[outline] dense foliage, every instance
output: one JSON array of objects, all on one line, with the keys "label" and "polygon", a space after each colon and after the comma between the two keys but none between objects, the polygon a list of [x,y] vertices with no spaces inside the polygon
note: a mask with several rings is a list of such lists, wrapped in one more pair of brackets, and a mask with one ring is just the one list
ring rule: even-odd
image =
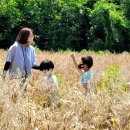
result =
[{"label": "dense foliage", "polygon": [[7,48],[13,43],[18,32],[22,27],[29,27],[33,29],[36,35],[35,39],[36,39],[37,46],[41,49],[52,50],[60,50],[60,49],[64,50],[68,49],[73,50],[77,50],[79,51],[83,49],[92,50],[108,50],[116,52],[130,51],[130,8],[130,0],[0,0],[0,48]]}]

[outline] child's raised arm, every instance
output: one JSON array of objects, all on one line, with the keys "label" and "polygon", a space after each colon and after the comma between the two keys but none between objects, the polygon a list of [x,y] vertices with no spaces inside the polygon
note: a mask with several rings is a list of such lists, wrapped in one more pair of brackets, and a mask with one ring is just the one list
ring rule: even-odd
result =
[{"label": "child's raised arm", "polygon": [[82,69],[81,71],[78,67],[78,63],[77,62],[74,54],[72,54],[70,55],[76,68],[81,75],[82,73]]}]

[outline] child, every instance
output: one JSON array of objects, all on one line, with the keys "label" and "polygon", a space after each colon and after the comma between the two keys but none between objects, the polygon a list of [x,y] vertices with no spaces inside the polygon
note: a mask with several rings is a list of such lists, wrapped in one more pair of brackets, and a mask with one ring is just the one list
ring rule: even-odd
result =
[{"label": "child", "polygon": [[91,70],[90,69],[93,65],[93,60],[91,56],[81,57],[81,62],[79,65],[77,62],[74,54],[71,54],[71,57],[73,61],[76,68],[81,75],[81,82],[83,90],[83,94],[86,95],[89,93],[90,94],[92,94],[94,92],[93,83],[93,75]]},{"label": "child", "polygon": [[51,94],[53,102],[57,105],[58,105],[58,101],[59,102],[57,90],[58,86],[58,80],[54,74],[52,72],[54,68],[54,65],[52,61],[50,60],[45,60],[41,62],[39,67],[42,72],[43,72],[43,77],[45,82],[46,80],[46,83],[50,86],[52,87],[48,88],[48,90],[51,89],[55,90],[54,91],[53,90]]}]

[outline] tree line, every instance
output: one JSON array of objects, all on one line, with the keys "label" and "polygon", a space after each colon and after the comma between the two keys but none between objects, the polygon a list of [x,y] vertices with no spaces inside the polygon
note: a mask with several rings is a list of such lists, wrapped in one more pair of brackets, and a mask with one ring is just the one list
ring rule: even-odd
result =
[{"label": "tree line", "polygon": [[130,0],[0,0],[0,48],[8,48],[14,41],[19,31],[22,27],[29,27],[33,29],[35,34],[35,38],[36,44],[40,49],[49,50],[67,50],[67,49],[79,51],[83,49],[99,51],[100,50],[110,50],[111,52],[115,52],[130,51]]}]

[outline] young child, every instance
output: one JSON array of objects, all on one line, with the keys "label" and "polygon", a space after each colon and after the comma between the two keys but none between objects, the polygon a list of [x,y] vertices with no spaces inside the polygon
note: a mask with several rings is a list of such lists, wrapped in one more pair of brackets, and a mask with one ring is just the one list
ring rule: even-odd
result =
[{"label": "young child", "polygon": [[81,61],[79,65],[77,62],[74,54],[71,54],[71,57],[73,61],[76,68],[81,75],[81,82],[83,90],[83,94],[86,95],[89,93],[90,94],[94,93],[93,79],[93,75],[91,69],[90,69],[93,65],[93,60],[91,56],[89,56],[81,57]]},{"label": "young child", "polygon": [[58,80],[54,74],[52,72],[54,68],[54,65],[52,61],[50,60],[45,60],[41,62],[39,68],[43,73],[43,80],[47,83],[49,87],[48,86],[48,90],[51,90],[49,91],[53,90],[51,93],[52,99],[55,104],[58,105],[59,101],[57,87],[58,89]]}]

